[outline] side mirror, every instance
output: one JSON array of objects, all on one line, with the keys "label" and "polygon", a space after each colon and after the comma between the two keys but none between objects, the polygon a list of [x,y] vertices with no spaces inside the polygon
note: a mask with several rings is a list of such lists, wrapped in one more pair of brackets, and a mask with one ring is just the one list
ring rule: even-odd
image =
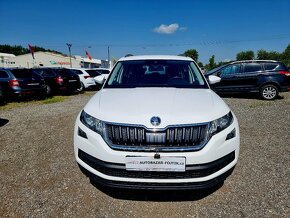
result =
[{"label": "side mirror", "polygon": [[213,75],[209,75],[211,76],[208,76],[208,80],[211,85],[214,84],[219,83],[221,80],[221,78],[217,76]]},{"label": "side mirror", "polygon": [[104,75],[101,75],[94,77],[95,82],[99,84],[103,84],[105,81],[106,80]]}]

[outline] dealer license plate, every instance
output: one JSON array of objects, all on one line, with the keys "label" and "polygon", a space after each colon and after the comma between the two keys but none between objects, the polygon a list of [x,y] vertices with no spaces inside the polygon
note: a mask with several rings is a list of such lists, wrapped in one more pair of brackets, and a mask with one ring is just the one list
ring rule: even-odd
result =
[{"label": "dealer license plate", "polygon": [[127,156],[126,159],[126,170],[133,171],[157,171],[178,172],[184,172],[185,170],[185,157],[162,157],[159,159],[154,159],[154,157],[147,157],[131,156]]}]

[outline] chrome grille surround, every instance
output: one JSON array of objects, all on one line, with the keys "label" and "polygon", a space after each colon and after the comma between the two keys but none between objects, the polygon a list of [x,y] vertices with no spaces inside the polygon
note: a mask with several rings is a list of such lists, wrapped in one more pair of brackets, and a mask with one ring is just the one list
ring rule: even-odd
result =
[{"label": "chrome grille surround", "polygon": [[171,125],[164,128],[148,128],[142,125],[123,124],[106,122],[103,137],[106,142],[111,148],[115,150],[130,151],[153,151],[157,152],[161,151],[165,152],[196,151],[202,149],[207,143],[209,139],[209,134],[208,132],[210,124],[209,122],[205,123],[191,124],[179,125]]}]

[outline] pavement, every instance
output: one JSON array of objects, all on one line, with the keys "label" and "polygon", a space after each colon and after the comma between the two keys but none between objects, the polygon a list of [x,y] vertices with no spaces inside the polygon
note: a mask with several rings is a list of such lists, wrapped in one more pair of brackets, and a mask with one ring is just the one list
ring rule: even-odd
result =
[{"label": "pavement", "polygon": [[239,161],[233,173],[223,185],[207,191],[149,191],[108,189],[92,183],[81,172],[76,164],[73,152],[73,129],[76,116],[93,94],[93,93],[71,96],[63,102],[51,104],[25,104],[21,107],[0,110],[0,185],[0,217],[164,217],[290,217],[290,93],[283,93],[280,98],[273,101],[265,101],[246,96],[222,97],[235,113],[240,123],[241,145]]}]

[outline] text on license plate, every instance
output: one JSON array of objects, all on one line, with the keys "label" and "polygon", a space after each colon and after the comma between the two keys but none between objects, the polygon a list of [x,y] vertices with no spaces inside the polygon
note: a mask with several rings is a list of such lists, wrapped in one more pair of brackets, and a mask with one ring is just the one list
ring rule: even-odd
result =
[{"label": "text on license plate", "polygon": [[147,157],[131,156],[127,156],[126,159],[126,170],[133,171],[162,171],[175,172],[179,171],[180,172],[184,172],[185,170],[186,160],[185,162],[185,157],[162,157],[159,159],[154,159],[154,157]]}]

